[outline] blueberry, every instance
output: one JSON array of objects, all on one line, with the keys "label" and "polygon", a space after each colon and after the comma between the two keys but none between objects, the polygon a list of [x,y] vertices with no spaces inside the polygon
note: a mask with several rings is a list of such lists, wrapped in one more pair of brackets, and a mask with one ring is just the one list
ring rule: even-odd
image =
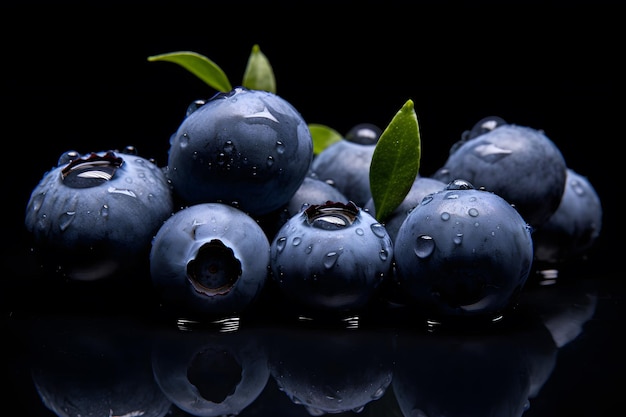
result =
[{"label": "blueberry", "polygon": [[530,228],[514,207],[497,194],[475,188],[466,181],[458,180],[452,182],[443,190],[425,197],[423,201],[410,212],[398,231],[394,247],[397,279],[400,287],[412,304],[433,317],[441,317],[498,315],[511,305],[528,278],[533,258],[533,245]]},{"label": "blueberry", "polygon": [[45,263],[51,262],[55,268],[60,267],[65,275],[72,279],[83,281],[102,279],[133,266],[145,255],[146,260],[152,238],[165,219],[173,212],[172,191],[162,170],[152,162],[137,155],[109,151],[82,155],[74,151],[67,151],[59,158],[58,165],[47,172],[33,190],[26,208],[25,223],[27,230],[32,233],[35,245],[41,249]]},{"label": "blueberry", "polygon": [[[421,202],[425,196],[441,190],[445,188],[447,184],[441,181],[427,177],[423,177],[418,175],[412,185],[409,191],[402,202],[390,215],[383,223],[393,242],[402,223],[410,211]],[[376,216],[375,206],[372,197],[363,208],[369,212],[372,216]]]},{"label": "blueberry", "polygon": [[473,138],[465,142],[450,154],[444,165],[432,177],[447,183],[456,179],[465,179],[478,188],[484,188],[497,194],[515,206],[524,219],[532,226],[536,228],[545,222],[557,208],[565,187],[566,165],[563,155],[554,142],[547,137],[543,131],[524,126],[504,124]]},{"label": "blueberry", "polygon": [[535,247],[535,259],[540,262],[551,264],[562,263],[585,254],[589,251],[599,237],[602,225],[603,210],[599,196],[589,179],[568,168],[566,186],[558,208],[550,218],[539,228],[532,233]]},{"label": "blueberry", "polygon": [[312,311],[341,312],[360,309],[371,301],[381,283],[389,274],[393,256],[393,249],[391,239],[384,227],[369,214],[352,203],[329,202],[321,205],[312,205],[289,219],[277,233],[271,244],[271,263],[272,276],[287,299],[294,302],[298,307],[307,308]]},{"label": "blueberry", "polygon": [[316,155],[312,163],[311,169],[319,179],[330,183],[358,206],[362,207],[372,197],[369,180],[369,170],[376,144],[363,144],[350,141],[344,138],[332,144]]},{"label": "blueberry", "polygon": [[301,184],[309,170],[313,155],[313,144],[309,129],[299,112],[287,101],[273,93],[238,87],[227,93],[219,93],[205,102],[194,103],[170,140],[167,173],[177,195],[188,205],[209,202],[219,202],[235,206],[252,215],[263,215],[278,209],[287,203]]},{"label": "blueberry", "polygon": [[242,314],[256,299],[264,286],[269,270],[270,246],[265,233],[253,218],[237,208],[221,203],[202,203],[184,208],[167,219],[154,237],[150,254],[150,271],[154,287],[170,312],[179,315],[190,315],[199,319]]},{"label": "blueberry", "polygon": [[349,202],[348,198],[336,188],[330,184],[314,176],[307,176],[304,180],[302,184],[288,203],[288,209],[289,217],[292,217],[302,210],[305,205],[323,204],[328,201],[339,202]]},{"label": "blueberry", "polygon": [[377,126],[371,123],[361,123],[352,127],[345,135],[345,139],[351,142],[366,145],[375,145],[378,141],[383,131]]}]

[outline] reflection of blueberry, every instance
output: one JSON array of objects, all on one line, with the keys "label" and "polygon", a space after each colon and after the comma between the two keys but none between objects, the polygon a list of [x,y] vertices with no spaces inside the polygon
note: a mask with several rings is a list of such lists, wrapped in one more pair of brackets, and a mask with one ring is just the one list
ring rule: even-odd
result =
[{"label": "reflection of blueberry", "polygon": [[[32,381],[44,405],[54,413],[44,415],[67,416],[133,416],[139,409],[143,417],[163,417],[169,415],[171,403],[157,384],[153,376],[150,349],[150,333],[142,320],[126,316],[109,315],[103,316],[60,315],[52,316],[47,313],[20,325],[30,330],[30,361]],[[36,415],[22,412],[21,415]]]},{"label": "reflection of blueberry", "polygon": [[539,228],[533,232],[533,238],[535,245],[535,260],[552,264],[563,262],[577,256],[582,255],[592,247],[600,234],[603,213],[600,198],[589,180],[571,169],[568,169],[566,186],[559,206],[552,216]]},{"label": "reflection of blueberry", "polygon": [[255,401],[265,387],[270,376],[266,349],[262,340],[264,336],[255,330],[239,330],[235,332],[188,331],[162,330],[155,336],[152,354],[152,365],[155,381],[175,406],[189,414],[184,415],[210,417],[238,415]]},{"label": "reflection of blueberry", "polygon": [[150,269],[153,284],[162,298],[175,313],[203,316],[224,316],[241,313],[256,299],[264,285],[269,269],[269,242],[264,232],[256,221],[242,211],[231,206],[219,203],[205,203],[187,207],[177,212],[166,221],[155,236],[150,254]]},{"label": "reflection of blueberry", "polygon": [[526,282],[532,264],[533,250],[530,228],[516,210],[501,197],[491,192],[475,189],[467,182],[458,180],[451,183],[443,190],[428,196],[408,215],[398,231],[394,248],[397,278],[400,287],[416,306],[435,316],[470,316],[499,314],[507,308]]},{"label": "reflection of blueberry", "polygon": [[364,415],[377,415],[364,410],[385,395],[392,382],[393,374],[393,338],[384,332],[372,331],[345,332],[335,329],[290,329],[278,329],[272,333],[268,351],[270,372],[281,392],[293,402],[306,409],[311,416],[351,412],[355,414],[364,411]]},{"label": "reflection of blueberry", "polygon": [[[423,198],[427,195],[444,189],[447,184],[441,181],[427,177],[417,176],[410,189],[402,202],[387,218],[383,220],[385,227],[394,242],[400,226],[410,211],[421,202]],[[362,207],[375,217],[376,213],[375,206],[372,198]]]},{"label": "reflection of blueberry", "polygon": [[515,206],[524,219],[533,227],[539,227],[557,208],[565,187],[566,167],[564,158],[557,146],[540,130],[511,124],[504,124],[465,142],[450,154],[443,167],[432,176],[447,183],[455,179],[464,179],[478,188],[484,188],[499,195]]},{"label": "reflection of blueberry", "polygon": [[42,253],[64,271],[70,278],[78,280],[94,280],[104,278],[128,266],[135,265],[148,252],[152,238],[165,219],[171,215],[173,208],[171,189],[161,169],[152,162],[134,154],[111,152],[102,152],[82,155],[70,150],[62,155],[56,167],[46,173],[32,192],[26,209],[25,226],[33,235],[35,243],[43,248]]},{"label": "reflection of blueberry", "polygon": [[302,307],[307,306],[316,310],[339,311],[357,309],[362,307],[371,300],[379,286],[389,273],[393,255],[392,242],[385,228],[369,214],[350,203],[328,203],[320,205],[313,205],[289,219],[278,232],[271,244],[271,266],[273,277],[287,298]]},{"label": "reflection of blueberry", "polygon": [[311,168],[314,174],[320,179],[330,183],[358,206],[361,207],[372,197],[370,188],[369,177],[370,166],[376,144],[363,144],[343,139],[327,147],[314,158]]},{"label": "reflection of blueberry", "polygon": [[252,215],[264,215],[285,205],[300,185],[308,172],[313,155],[313,143],[307,124],[292,105],[277,95],[267,92],[238,87],[227,93],[218,93],[205,103],[201,102],[193,107],[170,140],[170,145],[167,172],[177,195],[188,204],[207,202],[220,202],[235,206]]}]

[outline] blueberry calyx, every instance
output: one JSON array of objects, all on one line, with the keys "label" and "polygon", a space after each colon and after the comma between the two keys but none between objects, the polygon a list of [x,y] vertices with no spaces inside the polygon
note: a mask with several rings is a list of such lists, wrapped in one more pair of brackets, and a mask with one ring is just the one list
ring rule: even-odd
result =
[{"label": "blueberry calyx", "polygon": [[90,188],[101,184],[110,180],[114,177],[115,173],[123,164],[124,160],[111,151],[107,151],[102,157],[93,151],[89,156],[82,158],[80,157],[70,160],[66,167],[62,169],[61,174],[63,183],[69,187],[74,188]]},{"label": "blueberry calyx", "polygon": [[187,275],[190,283],[197,292],[208,295],[223,295],[228,293],[233,288],[236,281],[242,274],[241,262],[236,258],[232,249],[228,247],[221,241],[217,239],[214,239],[209,242],[204,244],[199,250],[197,256],[188,263],[187,268]]},{"label": "blueberry calyx", "polygon": [[314,205],[309,206],[305,211],[307,221],[313,227],[326,230],[341,229],[348,227],[353,223],[358,215],[359,208],[352,202],[345,203],[328,201],[324,204]]}]

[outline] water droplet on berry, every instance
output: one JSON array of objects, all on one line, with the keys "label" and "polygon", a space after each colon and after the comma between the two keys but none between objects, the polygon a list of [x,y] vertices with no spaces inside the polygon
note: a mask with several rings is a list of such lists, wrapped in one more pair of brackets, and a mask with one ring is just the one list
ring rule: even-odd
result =
[{"label": "water droplet on berry", "polygon": [[285,150],[285,146],[283,142],[281,141],[277,141],[276,144],[276,150],[278,154],[283,154]]},{"label": "water droplet on berry", "polygon": [[279,253],[280,253],[284,250],[286,243],[287,238],[285,237],[280,237],[277,239],[276,246]]},{"label": "water droplet on berry", "polygon": [[336,263],[339,256],[339,252],[330,252],[325,255],[323,262],[324,267],[328,269],[331,269]]},{"label": "water droplet on berry", "polygon": [[364,234],[364,232],[362,228],[356,228],[355,231],[356,234],[360,236],[363,236]]},{"label": "water droplet on berry", "polygon": [[435,247],[435,242],[431,236],[427,235],[420,235],[417,239],[414,249],[414,253],[420,258],[426,258],[431,255],[434,251]]},{"label": "water droplet on berry", "polygon": [[72,211],[69,211],[62,214],[61,213],[59,227],[61,231],[65,231],[69,226],[71,224],[75,217],[76,212]]},{"label": "water droplet on berry", "polygon": [[294,237],[293,241],[292,239],[292,244],[293,246],[297,246],[301,243],[302,239],[299,237]]},{"label": "water droplet on berry", "polygon": [[386,236],[387,234],[386,229],[379,223],[375,223],[370,226],[370,227],[372,231],[377,237],[382,238]]},{"label": "water droplet on berry", "polygon": [[479,214],[478,210],[475,208],[471,208],[468,210],[468,214],[472,217],[477,217]]},{"label": "water droplet on berry", "polygon": [[441,216],[440,216],[443,221],[446,221],[450,219],[450,213],[446,212],[441,213]]}]

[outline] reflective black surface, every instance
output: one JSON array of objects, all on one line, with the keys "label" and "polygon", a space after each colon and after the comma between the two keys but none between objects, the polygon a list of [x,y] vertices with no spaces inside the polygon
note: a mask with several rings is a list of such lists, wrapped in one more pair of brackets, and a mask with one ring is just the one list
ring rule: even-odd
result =
[{"label": "reflective black surface", "polygon": [[[7,414],[33,417],[76,416],[306,416],[322,414],[407,417],[462,416],[614,416],[622,407],[626,344],[621,336],[626,309],[622,264],[621,157],[617,147],[622,129],[617,96],[620,16],[612,2],[515,2],[495,8],[486,1],[457,6],[444,2],[418,2],[411,13],[404,2],[385,2],[385,7],[353,4],[340,11],[335,4],[317,2],[296,10],[292,4],[228,2],[221,6],[194,1],[132,9],[122,2],[82,4],[24,1],[0,5],[1,29],[4,59],[2,83],[4,160],[2,277],[0,333],[2,337],[0,398]],[[77,283],[40,268],[23,227],[24,210],[31,190],[62,153],[72,149],[83,152],[135,146],[141,155],[165,164],[169,139],[193,100],[210,98],[214,91],[180,68],[166,63],[147,63],[147,56],[179,50],[195,50],[213,58],[236,83],[253,44],[258,43],[274,65],[279,91],[312,123],[324,123],[342,132],[363,121],[384,127],[408,97],[414,100],[422,139],[421,175],[430,175],[441,166],[453,144],[481,118],[495,114],[511,122],[543,129],[561,148],[570,167],[589,178],[598,191],[604,208],[602,235],[587,257],[561,266],[552,285],[539,285],[544,277],[535,271],[514,309],[494,324],[437,326],[405,309],[381,303],[357,316],[331,322],[301,320],[271,293],[264,294],[250,314],[210,324],[175,319],[160,309],[146,272],[146,259],[137,260],[137,270],[110,282]]]}]

